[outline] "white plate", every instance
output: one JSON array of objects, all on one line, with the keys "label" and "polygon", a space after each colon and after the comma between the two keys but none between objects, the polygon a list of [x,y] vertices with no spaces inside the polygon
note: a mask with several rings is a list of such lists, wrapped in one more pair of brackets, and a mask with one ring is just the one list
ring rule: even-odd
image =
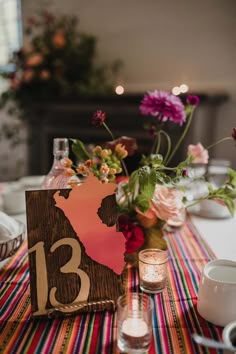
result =
[{"label": "white plate", "polygon": [[199,216],[204,218],[217,219],[224,219],[232,217],[227,207],[222,205],[217,202],[213,200],[204,200],[202,201],[197,203],[192,206],[188,207],[187,211],[191,214]]},{"label": "white plate", "polygon": [[21,186],[25,189],[37,189],[41,188],[41,186],[45,176],[43,175],[39,175],[37,176],[28,176],[22,177],[19,181]]},{"label": "white plate", "polygon": [[[2,238],[0,234],[0,262],[1,262],[6,259],[13,255],[18,249],[22,243],[25,237],[25,234],[26,228],[24,223],[18,220],[14,219],[10,217],[4,213],[1,212],[1,216],[0,214],[1,219],[0,221],[2,224],[1,232],[3,232],[2,236]],[[9,231],[9,235],[3,228],[3,227],[7,229]]]}]

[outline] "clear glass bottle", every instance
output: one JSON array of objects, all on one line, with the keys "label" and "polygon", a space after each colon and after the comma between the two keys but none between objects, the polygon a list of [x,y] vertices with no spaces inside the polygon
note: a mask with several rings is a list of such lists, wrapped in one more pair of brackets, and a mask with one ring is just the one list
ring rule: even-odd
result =
[{"label": "clear glass bottle", "polygon": [[[68,158],[69,156],[69,142],[67,138],[54,138],[53,143],[53,149],[54,159],[53,164],[49,172],[45,177],[42,184],[41,188],[44,189],[58,189],[69,188],[68,183],[72,178],[71,176],[66,176],[64,173],[66,168],[62,165],[61,160],[66,157]],[[73,179],[76,177],[77,178],[78,177],[74,176]]]}]

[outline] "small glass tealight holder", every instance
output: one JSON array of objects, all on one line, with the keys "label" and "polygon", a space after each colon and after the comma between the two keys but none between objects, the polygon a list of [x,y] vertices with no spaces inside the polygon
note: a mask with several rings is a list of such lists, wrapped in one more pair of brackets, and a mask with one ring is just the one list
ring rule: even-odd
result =
[{"label": "small glass tealight holder", "polygon": [[139,273],[140,289],[148,293],[159,293],[163,291],[166,285],[167,273],[168,256],[166,251],[159,249],[151,248],[149,249],[145,249],[139,252]]},{"label": "small glass tealight holder", "polygon": [[146,353],[149,349],[151,343],[152,333],[152,323],[153,305],[153,301],[151,297],[146,294],[142,293],[132,293],[132,292],[124,295],[119,298],[117,302],[117,341],[118,347],[121,352],[133,353],[134,354],[140,353],[141,354]]}]

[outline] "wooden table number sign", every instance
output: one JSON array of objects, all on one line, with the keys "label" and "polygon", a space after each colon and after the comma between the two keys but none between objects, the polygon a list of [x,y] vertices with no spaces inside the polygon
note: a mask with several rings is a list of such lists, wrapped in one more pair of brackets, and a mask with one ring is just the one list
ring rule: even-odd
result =
[{"label": "wooden table number sign", "polygon": [[[116,300],[123,292],[123,279],[125,239],[121,232],[117,232],[115,224],[109,227],[102,220],[101,215],[112,224],[114,223],[108,215],[112,208],[112,201],[116,184],[101,184],[94,176],[89,176],[82,185],[72,189],[26,191],[26,200],[30,285],[32,312],[34,316],[46,315],[50,316],[76,313],[80,311],[114,310]],[[106,207],[106,199],[109,204],[109,208]]]}]

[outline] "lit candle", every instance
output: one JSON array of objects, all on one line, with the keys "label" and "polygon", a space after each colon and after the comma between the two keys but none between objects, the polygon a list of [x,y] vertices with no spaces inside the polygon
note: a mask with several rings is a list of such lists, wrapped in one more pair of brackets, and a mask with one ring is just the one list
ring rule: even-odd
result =
[{"label": "lit candle", "polygon": [[146,323],[143,319],[139,318],[129,318],[125,319],[122,325],[122,331],[124,335],[135,337],[143,337],[148,334],[148,328]]},{"label": "lit candle", "polygon": [[143,280],[147,281],[148,282],[152,282],[159,283],[163,281],[164,277],[162,274],[159,274],[158,269],[153,268],[153,267],[148,265],[146,268],[144,273],[143,274]]},{"label": "lit candle", "polygon": [[166,279],[164,274],[160,274],[157,267],[155,269],[153,266],[147,265],[143,271],[142,278],[142,283],[144,288],[152,290],[159,289],[157,290],[162,289],[165,287],[165,283]]},{"label": "lit candle", "polygon": [[151,298],[147,294],[139,293],[133,293],[131,292],[120,297],[117,301],[117,329],[118,327],[117,345],[121,352],[125,352],[140,353],[147,352],[150,346],[151,339],[152,333],[152,322],[153,302]]},{"label": "lit candle", "polygon": [[148,249],[140,252],[139,255],[139,265],[140,285],[141,289],[146,292],[155,293],[162,291],[165,287],[167,271],[167,258],[166,251],[155,249]]}]

